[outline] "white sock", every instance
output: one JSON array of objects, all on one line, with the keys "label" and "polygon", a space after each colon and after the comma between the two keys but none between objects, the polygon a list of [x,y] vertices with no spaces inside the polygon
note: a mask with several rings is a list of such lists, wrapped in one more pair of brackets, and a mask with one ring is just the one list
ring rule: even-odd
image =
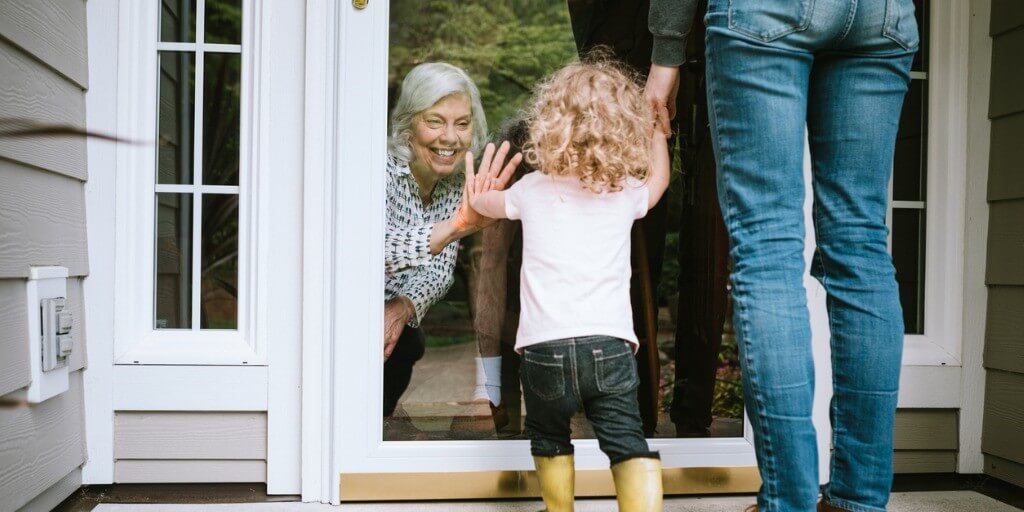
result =
[{"label": "white sock", "polygon": [[484,368],[483,362],[481,357],[475,357],[476,367],[476,376],[475,380],[476,384],[474,389],[473,398],[474,401],[485,400],[490,400],[486,388],[486,374]]},{"label": "white sock", "polygon": [[501,405],[501,355],[494,357],[483,357],[479,358],[485,375],[485,384],[486,392],[491,403],[496,406]]}]

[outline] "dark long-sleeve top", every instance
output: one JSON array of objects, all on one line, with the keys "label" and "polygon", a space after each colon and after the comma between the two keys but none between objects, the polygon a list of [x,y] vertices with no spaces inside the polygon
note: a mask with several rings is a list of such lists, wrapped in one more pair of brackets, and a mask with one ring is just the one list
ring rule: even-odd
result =
[{"label": "dark long-sleeve top", "polygon": [[681,66],[685,61],[685,50],[687,37],[691,29],[698,0],[650,0],[650,8],[648,20],[648,27],[654,38],[652,57],[652,63],[664,66]]},{"label": "dark long-sleeve top", "polygon": [[415,317],[410,320],[409,325],[416,327],[431,306],[444,296],[453,283],[455,264],[460,244],[456,242],[449,243],[438,255],[430,255],[430,239],[433,225],[451,217],[460,203],[464,180],[463,173],[455,173],[442,179],[436,184],[429,204],[424,205],[420,198],[419,187],[407,164],[399,161],[389,155],[387,159],[386,182],[385,281],[385,301],[401,296],[410,298],[415,310]]}]

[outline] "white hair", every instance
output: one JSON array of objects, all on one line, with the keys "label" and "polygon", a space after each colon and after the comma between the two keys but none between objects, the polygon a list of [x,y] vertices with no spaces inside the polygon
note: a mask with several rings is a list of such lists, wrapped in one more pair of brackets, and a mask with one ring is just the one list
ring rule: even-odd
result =
[{"label": "white hair", "polygon": [[453,95],[462,95],[469,99],[471,107],[472,140],[469,148],[475,155],[479,154],[487,139],[487,124],[478,89],[475,84],[465,71],[450,64],[439,62],[418,64],[407,74],[402,83],[399,97],[391,113],[390,120],[390,131],[388,139],[388,151],[391,156],[404,163],[409,163],[413,158],[411,143],[411,125],[416,116],[443,99]]}]

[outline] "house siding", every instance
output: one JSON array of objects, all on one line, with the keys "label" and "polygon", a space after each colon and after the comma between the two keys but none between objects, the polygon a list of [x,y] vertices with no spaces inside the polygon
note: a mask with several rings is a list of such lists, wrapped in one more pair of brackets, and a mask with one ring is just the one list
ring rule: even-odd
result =
[{"label": "house siding", "polygon": [[267,412],[149,412],[121,411],[115,413],[114,428],[114,482],[122,483],[266,482]]},{"label": "house siding", "polygon": [[[26,283],[31,266],[56,265],[68,268],[67,295],[74,318],[73,334],[74,348],[69,363],[69,390],[38,404],[8,403],[0,409],[0,512],[19,510],[47,510],[79,487],[85,455],[82,369],[86,366],[82,279],[88,275],[84,189],[87,173],[85,137],[77,135],[0,137],[0,330],[0,396],[30,385],[28,334],[29,308],[25,304]],[[85,93],[88,83],[86,28],[86,4],[84,0],[6,0],[0,3],[0,119],[25,123],[85,128]]]},{"label": "house siding", "polygon": [[954,409],[901,409],[897,411],[894,429],[894,472],[899,473],[948,473],[956,471],[957,453],[959,446],[958,411]]},{"label": "house siding", "polygon": [[1024,4],[1016,0],[993,0],[990,33],[992,40],[992,68],[989,113],[991,132],[988,199],[990,209],[986,274],[988,297],[984,361],[986,372],[985,403],[982,438],[982,451],[985,455],[985,473],[1018,485],[1024,485],[1024,453],[1019,438],[1024,429],[1024,266],[1019,265],[1024,259],[1024,166],[1024,150],[1019,143],[1024,137],[1024,71],[1018,62],[1024,49]]}]

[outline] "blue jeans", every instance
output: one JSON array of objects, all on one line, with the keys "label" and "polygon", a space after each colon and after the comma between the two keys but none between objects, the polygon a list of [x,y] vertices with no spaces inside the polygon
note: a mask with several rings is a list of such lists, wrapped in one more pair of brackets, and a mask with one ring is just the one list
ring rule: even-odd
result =
[{"label": "blue jeans", "polygon": [[531,453],[535,456],[553,456],[573,453],[570,422],[575,413],[583,409],[593,428],[601,449],[609,458],[612,465],[631,458],[642,457],[657,458],[657,454],[650,451],[643,433],[637,398],[638,378],[635,359],[630,345],[623,340],[606,336],[589,336],[545,342],[525,348],[520,368],[527,415],[526,427],[531,443]]},{"label": "blue jeans", "polygon": [[814,510],[819,488],[815,429],[811,421],[814,377],[809,319],[804,286],[804,198],[803,159],[806,133],[812,162],[813,218],[817,244],[810,272],[824,286],[830,326],[833,374],[831,482],[823,490],[826,502],[851,511],[884,511],[892,481],[892,439],[902,353],[903,325],[893,265],[887,250],[886,207],[895,141],[903,99],[908,88],[910,64],[919,44],[912,0],[711,0],[706,18],[707,81],[711,129],[718,168],[719,199],[730,238],[735,324],[741,356],[745,403],[751,420],[762,485],[757,501],[762,512]]}]

